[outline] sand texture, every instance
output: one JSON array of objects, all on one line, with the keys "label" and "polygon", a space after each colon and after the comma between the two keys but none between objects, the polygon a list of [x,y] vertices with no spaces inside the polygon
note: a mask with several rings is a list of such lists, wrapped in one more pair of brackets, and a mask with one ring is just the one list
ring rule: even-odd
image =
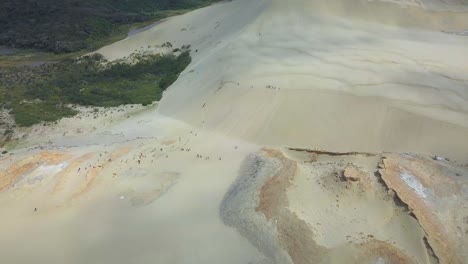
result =
[{"label": "sand texture", "polygon": [[[400,5],[380,1],[350,0],[321,1],[317,0],[237,0],[201,9],[169,20],[151,29],[98,51],[111,59],[122,58],[150,43],[156,52],[162,44],[168,41],[177,47],[191,45],[193,62],[164,96],[159,109],[160,113],[182,120],[196,126],[214,130],[229,136],[239,137],[263,145],[315,148],[339,152],[355,151],[378,152],[384,151],[415,152],[445,156],[464,161],[468,160],[468,49],[468,37],[451,33],[463,32],[468,29],[468,13],[461,7],[462,1],[395,1]],[[409,2],[413,2],[422,7],[404,5]]]},{"label": "sand texture", "polygon": [[0,158],[0,263],[97,264],[157,263],[162,264],[224,263],[229,264],[395,264],[406,263],[429,264],[468,264],[468,35],[468,3],[464,0],[331,0],[233,0],[219,3],[165,20],[97,51],[112,60],[124,58],[136,51],[159,53],[171,52],[163,44],[170,41],[175,49],[189,44],[193,61],[163,96],[162,100],[148,107],[128,106],[106,109],[81,108],[78,116],[64,119],[52,125],[37,125],[27,129],[17,129]]}]

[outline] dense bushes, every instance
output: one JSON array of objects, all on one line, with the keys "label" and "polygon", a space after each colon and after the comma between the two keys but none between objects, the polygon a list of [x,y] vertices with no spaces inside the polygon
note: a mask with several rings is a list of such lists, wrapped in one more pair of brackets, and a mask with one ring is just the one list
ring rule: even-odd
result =
[{"label": "dense bushes", "polygon": [[65,106],[56,104],[52,102],[24,102],[20,103],[16,103],[10,113],[14,115],[16,123],[21,126],[30,126],[35,124],[41,121],[49,121],[47,122],[55,121],[63,117],[72,116],[77,113],[75,111]]},{"label": "dense bushes", "polygon": [[162,18],[172,13],[168,11],[194,8],[209,4],[214,0],[1,0],[0,5],[0,44],[18,48],[32,48],[50,52],[63,53],[72,52],[84,49],[95,49],[104,44],[107,39],[116,34],[124,35],[127,29],[123,25]]},{"label": "dense bushes", "polygon": [[[76,113],[66,105],[74,104],[96,106],[117,106],[123,104],[150,104],[161,97],[163,90],[170,86],[190,62],[189,47],[182,47],[180,55],[165,56],[133,54],[133,65],[123,62],[107,63],[103,57],[98,54],[75,60],[67,59],[57,63],[34,67],[12,68],[0,67],[0,108],[10,109],[18,125],[27,126],[43,121],[53,121]],[[209,4],[217,0],[1,0],[0,5],[0,44],[18,48],[29,48],[58,53],[66,53],[96,49],[109,41],[125,35],[130,24],[162,18],[175,13]],[[41,62],[54,61],[77,55],[71,54],[54,55],[54,59],[40,59]]]},{"label": "dense bushes", "polygon": [[131,57],[134,63],[120,61],[109,63],[99,54],[88,56],[75,60],[66,60],[56,64],[43,66],[36,69],[29,68],[5,70],[0,73],[0,102],[3,108],[11,109],[17,124],[23,126],[28,126],[43,121],[54,121],[66,116],[76,114],[73,110],[67,107],[68,104],[74,104],[90,106],[116,106],[124,104],[140,104],[147,105],[161,98],[163,91],[172,84],[191,61],[190,55],[187,50],[178,55],[148,55],[136,54]]}]

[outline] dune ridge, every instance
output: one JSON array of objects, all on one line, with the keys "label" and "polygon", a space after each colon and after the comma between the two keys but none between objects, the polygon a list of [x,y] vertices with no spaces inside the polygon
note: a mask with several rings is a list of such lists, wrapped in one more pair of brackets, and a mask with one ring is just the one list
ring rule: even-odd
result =
[{"label": "dune ridge", "polygon": [[215,130],[229,136],[239,137],[262,145],[304,147],[343,152],[352,151],[378,152],[383,151],[412,152],[441,155],[462,161],[468,161],[468,104],[467,51],[468,38],[446,33],[467,30],[468,13],[459,8],[457,13],[443,6],[460,6],[463,2],[415,1],[426,6],[404,8],[394,3],[362,1],[314,1],[296,0],[290,1],[268,0],[250,1],[238,0],[212,6],[171,19],[147,31],[99,50],[109,59],[125,57],[144,43],[162,44],[168,41],[178,46],[190,44],[194,61],[165,94],[158,111],[162,114],[182,120],[192,125]]}]

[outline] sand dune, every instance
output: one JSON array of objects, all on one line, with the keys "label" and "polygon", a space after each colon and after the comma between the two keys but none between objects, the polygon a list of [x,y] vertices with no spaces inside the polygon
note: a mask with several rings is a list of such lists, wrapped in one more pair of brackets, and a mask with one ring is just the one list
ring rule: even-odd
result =
[{"label": "sand dune", "polygon": [[0,160],[0,263],[250,263],[254,264],[387,263],[467,264],[468,199],[468,38],[461,33],[468,29],[468,14],[464,0],[321,1],[315,0],[236,0],[217,4],[169,19],[153,27],[97,51],[112,59],[124,58],[137,50],[168,52],[163,43],[170,42],[176,47],[191,45],[192,62],[165,94],[160,104],[147,108],[129,106],[111,110],[87,111],[76,117],[61,120],[57,125],[34,127],[18,135],[19,139]]},{"label": "sand dune", "polygon": [[[95,134],[73,136],[75,142],[85,142],[72,147],[73,141],[54,140],[40,149],[19,149],[11,155],[0,160],[1,175],[0,212],[2,219],[0,227],[1,263],[239,263],[260,263],[265,258],[250,243],[232,228],[225,226],[219,217],[219,205],[227,189],[237,175],[237,169],[245,154],[257,150],[256,146],[191,128],[179,122],[149,113],[138,116],[110,127],[99,127]],[[104,136],[100,133],[110,128],[115,134]],[[197,154],[204,156],[197,159]]]},{"label": "sand dune", "polygon": [[468,116],[467,37],[445,33],[466,30],[468,26],[468,13],[452,5],[458,12],[446,11],[447,2],[427,1],[412,1],[424,4],[425,8],[407,7],[388,3],[361,1],[306,1],[302,0],[284,1],[272,0],[248,1],[238,0],[232,2],[216,5],[174,18],[152,29],[100,50],[103,54],[112,59],[123,57],[147,43],[161,44],[169,40],[177,46],[188,44],[192,46],[194,61],[165,95],[158,112],[200,127],[210,128],[230,136],[241,137],[260,144],[317,148],[339,151],[397,151],[418,152],[442,155],[461,160],[468,160]]}]

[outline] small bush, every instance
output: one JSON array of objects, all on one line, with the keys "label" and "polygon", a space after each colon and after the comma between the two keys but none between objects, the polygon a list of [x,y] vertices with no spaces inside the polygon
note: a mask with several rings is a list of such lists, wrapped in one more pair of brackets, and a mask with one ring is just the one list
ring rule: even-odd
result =
[{"label": "small bush", "polygon": [[3,136],[9,136],[13,134],[14,133],[13,129],[9,129],[11,128],[7,129],[6,129],[3,134]]}]

